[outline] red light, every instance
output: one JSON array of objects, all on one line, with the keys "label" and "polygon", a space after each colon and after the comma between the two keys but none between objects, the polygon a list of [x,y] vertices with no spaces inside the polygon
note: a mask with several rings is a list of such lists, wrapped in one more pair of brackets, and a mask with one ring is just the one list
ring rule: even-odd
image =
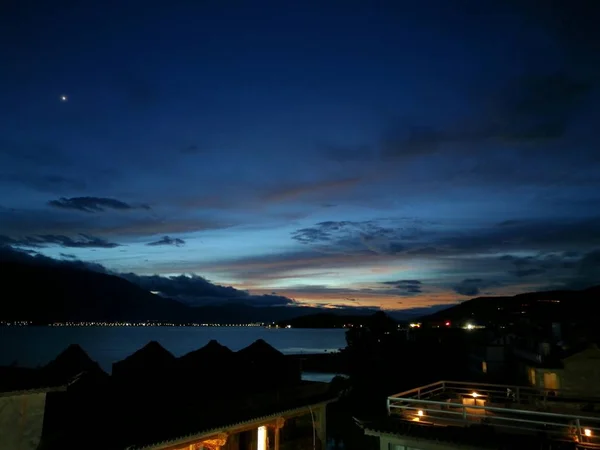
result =
[{"label": "red light", "polygon": [[447,326],[450,326],[451,325],[450,321],[448,321],[444,324]]}]

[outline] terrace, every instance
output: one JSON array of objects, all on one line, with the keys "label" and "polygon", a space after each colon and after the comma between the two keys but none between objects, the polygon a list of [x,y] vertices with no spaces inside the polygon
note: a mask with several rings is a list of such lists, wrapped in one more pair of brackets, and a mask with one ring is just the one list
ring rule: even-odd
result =
[{"label": "terrace", "polygon": [[387,407],[390,418],[430,427],[456,427],[484,426],[497,434],[533,435],[543,439],[575,443],[580,448],[600,448],[600,398],[591,398],[580,393],[517,386],[447,381],[440,381],[429,385],[419,387],[388,397]]}]

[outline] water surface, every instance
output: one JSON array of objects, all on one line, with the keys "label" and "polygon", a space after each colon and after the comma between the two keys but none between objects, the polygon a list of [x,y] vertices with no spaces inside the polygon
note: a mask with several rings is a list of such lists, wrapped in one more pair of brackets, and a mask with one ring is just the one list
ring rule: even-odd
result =
[{"label": "water surface", "polygon": [[18,365],[35,367],[46,363],[55,357],[70,344],[78,344],[109,373],[112,363],[128,356],[152,340],[157,341],[177,357],[206,345],[210,339],[215,339],[235,352],[258,339],[263,339],[285,354],[318,353],[337,350],[346,346],[344,329],[272,329],[260,327],[0,327],[0,365],[6,365],[17,361]]}]

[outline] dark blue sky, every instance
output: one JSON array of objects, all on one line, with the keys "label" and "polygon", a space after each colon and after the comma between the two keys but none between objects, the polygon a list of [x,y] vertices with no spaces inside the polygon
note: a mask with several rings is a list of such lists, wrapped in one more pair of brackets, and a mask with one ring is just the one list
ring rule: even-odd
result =
[{"label": "dark blue sky", "polygon": [[600,90],[599,4],[593,0],[547,1],[282,1],[52,2],[3,1],[0,18],[0,243],[54,257],[96,262],[117,271],[168,276],[191,273],[256,293],[276,293],[311,303],[414,308],[450,303],[482,293],[497,294],[552,287],[581,287],[600,281],[600,140],[598,136]]}]

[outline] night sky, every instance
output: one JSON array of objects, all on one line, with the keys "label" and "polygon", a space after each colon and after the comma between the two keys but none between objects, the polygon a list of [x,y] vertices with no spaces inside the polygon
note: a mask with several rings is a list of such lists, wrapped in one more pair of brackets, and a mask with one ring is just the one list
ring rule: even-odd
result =
[{"label": "night sky", "polygon": [[213,282],[260,294],[274,293],[312,304],[378,306],[390,309],[426,308],[490,294],[509,294],[547,288],[580,288],[600,283],[600,49],[599,1],[465,1],[235,1],[103,2],[7,0],[0,8],[0,243],[54,258],[99,263],[109,270],[145,276],[195,274]]}]

